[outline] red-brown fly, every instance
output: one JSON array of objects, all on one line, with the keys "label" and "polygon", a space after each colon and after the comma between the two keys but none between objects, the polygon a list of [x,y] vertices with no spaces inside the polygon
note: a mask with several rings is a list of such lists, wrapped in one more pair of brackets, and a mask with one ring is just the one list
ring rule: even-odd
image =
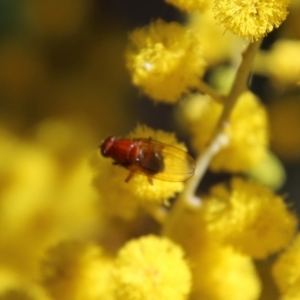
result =
[{"label": "red-brown fly", "polygon": [[129,174],[125,180],[127,182],[137,173],[147,176],[148,180],[152,185],[152,178],[173,182],[179,182],[184,181],[193,176],[195,169],[195,161],[188,153],[176,147],[156,141],[151,138],[143,138],[125,139],[112,136],[104,140],[100,146],[101,152],[104,157],[109,157],[114,160],[113,164],[119,165],[129,170]]}]

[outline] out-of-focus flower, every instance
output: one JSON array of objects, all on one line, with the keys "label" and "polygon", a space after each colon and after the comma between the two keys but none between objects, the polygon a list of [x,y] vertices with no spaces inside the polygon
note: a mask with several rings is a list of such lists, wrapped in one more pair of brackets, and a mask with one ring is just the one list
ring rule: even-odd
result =
[{"label": "out-of-focus flower", "polygon": [[300,78],[300,60],[299,56],[300,48],[300,43],[298,40],[280,39],[275,42],[270,51],[266,52],[261,50],[258,54],[255,65],[255,71],[263,75],[268,76],[272,79],[277,83],[284,85],[288,85],[292,86],[299,82]]},{"label": "out-of-focus flower", "polygon": [[300,80],[300,60],[299,56],[300,48],[300,40],[296,40],[280,39],[273,45],[268,59],[270,75],[278,82],[284,84],[290,84],[294,85],[296,83]]},{"label": "out-of-focus flower", "polygon": [[286,247],[293,237],[297,227],[297,220],[294,214],[289,211],[282,198],[276,195],[269,189],[256,183],[238,178],[234,178],[230,184],[230,190],[226,185],[222,184],[213,187],[209,196],[205,197],[202,212],[207,228],[216,239],[231,245],[237,250],[254,258],[261,259]]},{"label": "out-of-focus flower", "polygon": [[256,40],[264,36],[275,28],[277,28],[285,19],[288,13],[287,10],[290,0],[250,0],[246,1],[242,0],[233,1],[229,0],[216,0],[214,3],[213,9],[215,16],[217,22],[224,25],[226,29],[231,31],[238,36],[249,38],[251,40]]},{"label": "out-of-focus flower", "polygon": [[247,174],[251,179],[264,185],[274,190],[278,190],[282,187],[286,180],[286,173],[283,165],[281,162],[272,152],[268,151],[264,159],[257,165],[253,168],[248,171]]},{"label": "out-of-focus flower", "polygon": [[0,299],[7,300],[51,300],[51,299],[46,290],[35,281],[31,281],[31,279],[27,277],[12,271],[13,270],[6,269],[1,263],[0,272]]},{"label": "out-of-focus flower", "polygon": [[223,247],[218,245],[212,244],[204,250],[199,249],[199,255],[191,259],[193,275],[193,288],[191,298],[193,300],[204,299],[227,300],[229,296],[230,300],[257,300],[261,291],[261,284],[253,263],[250,257],[238,253],[229,247]]},{"label": "out-of-focus flower", "polygon": [[[213,171],[222,171],[237,172],[244,171],[254,166],[264,158],[268,144],[268,122],[266,112],[264,108],[260,103],[258,98],[250,92],[245,92],[240,97],[231,115],[228,126],[224,129],[229,141],[228,146],[225,146],[213,159],[210,166]],[[192,133],[192,144],[197,151],[201,153],[206,147],[210,140],[222,111],[223,106],[207,97],[197,96],[192,96],[187,103],[187,109],[184,109],[184,113]]]},{"label": "out-of-focus flower", "polygon": [[104,299],[111,299],[111,283],[112,259],[106,256],[103,252],[101,248],[96,245],[82,242],[72,241],[65,241],[50,249],[46,255],[41,266],[41,282],[53,299],[85,299],[89,300]]},{"label": "out-of-focus flower", "polygon": [[175,22],[167,23],[161,20],[152,23],[147,27],[134,30],[130,35],[130,43],[126,52],[126,58],[127,66],[131,74],[133,83],[142,89],[144,93],[156,100],[172,103],[178,100],[180,96],[191,88],[197,86],[198,81],[204,71],[205,65],[202,54],[200,39],[199,35]]},{"label": "out-of-focus flower", "polygon": [[[25,142],[10,134],[2,129],[0,133],[1,148],[0,152],[0,198],[1,208],[0,229],[2,233],[0,243],[0,259],[1,265],[19,274],[25,274],[28,280],[36,278],[38,261],[45,248],[63,238],[79,237],[92,234],[95,224],[101,228],[98,218],[100,213],[95,210],[97,196],[91,185],[92,171],[83,153],[88,154],[86,149],[74,156],[65,164],[58,158],[60,154],[65,153],[66,143],[64,148],[52,152],[49,147],[45,147],[36,141]],[[22,244],[22,251],[19,250]]]},{"label": "out-of-focus flower", "polygon": [[300,235],[298,234],[291,246],[288,247],[279,257],[275,263],[273,269],[273,275],[277,284],[277,285],[280,290],[282,295],[282,299],[286,300],[293,299],[299,299],[295,296],[300,296]]},{"label": "out-of-focus flower", "polygon": [[165,0],[166,2],[171,4],[180,9],[189,12],[198,11],[202,11],[202,12],[209,8],[210,4],[210,1],[208,0]]},{"label": "out-of-focus flower", "polygon": [[148,300],[152,299],[169,300],[180,300],[187,299],[191,286],[191,275],[189,267],[184,257],[184,254],[181,248],[169,239],[151,235],[135,240],[129,241],[119,252],[116,259],[116,265],[114,271],[114,287],[115,299],[122,300]]},{"label": "out-of-focus flower", "polygon": [[7,289],[2,292],[0,292],[0,299],[5,300],[54,300],[48,295],[47,291],[38,285],[31,284],[33,285],[13,285],[11,286]]},{"label": "out-of-focus flower", "polygon": [[164,234],[182,246],[189,260],[193,277],[193,283],[191,297],[192,300],[204,299],[227,300],[230,294],[230,299],[239,300],[243,300],[247,299],[252,300],[257,299],[261,289],[259,279],[250,257],[244,255],[229,247],[222,245],[218,242],[214,233],[209,231],[202,213],[202,209],[190,211],[186,209],[179,211],[175,219],[171,214],[164,224],[163,231]]}]

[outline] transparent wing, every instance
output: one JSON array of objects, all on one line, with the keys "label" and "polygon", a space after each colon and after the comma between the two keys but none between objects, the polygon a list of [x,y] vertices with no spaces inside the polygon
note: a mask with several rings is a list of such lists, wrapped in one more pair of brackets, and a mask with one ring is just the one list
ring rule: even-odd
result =
[{"label": "transparent wing", "polygon": [[193,176],[195,169],[195,162],[193,158],[186,152],[176,147],[153,140],[147,140],[148,146],[155,151],[159,151],[159,152],[163,158],[163,164],[164,166],[162,170],[152,175],[152,177],[161,180],[175,182],[179,182],[184,181],[188,179]]}]

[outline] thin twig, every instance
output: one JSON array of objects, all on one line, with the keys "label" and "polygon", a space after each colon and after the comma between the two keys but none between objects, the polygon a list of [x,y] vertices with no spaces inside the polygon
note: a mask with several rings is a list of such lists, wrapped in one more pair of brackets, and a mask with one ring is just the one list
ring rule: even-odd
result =
[{"label": "thin twig", "polygon": [[230,115],[240,95],[247,90],[247,84],[253,65],[255,55],[260,46],[261,40],[250,44],[243,54],[243,58],[237,71],[235,79],[229,94],[224,105],[224,108],[212,137],[211,141],[208,145],[206,149],[196,161],[196,170],[194,175],[187,183],[183,192],[179,196],[170,214],[168,214],[166,224],[163,228],[163,234],[167,234],[186,212],[191,209],[193,210],[201,208],[201,199],[195,195],[196,190],[206,171],[207,170],[212,159],[228,142],[228,138],[224,132],[224,128],[229,124]]},{"label": "thin twig", "polygon": [[223,111],[212,137],[211,141],[205,150],[197,160],[196,163],[196,169],[194,177],[189,180],[186,185],[185,191],[182,193],[175,206],[183,204],[179,202],[185,202],[185,205],[192,207],[199,207],[201,203],[200,199],[195,196],[196,190],[206,171],[207,170],[212,159],[229,141],[224,133],[224,129],[229,123],[230,115],[240,95],[247,90],[248,79],[252,69],[255,56],[260,46],[261,40],[250,44],[243,54],[243,58],[236,74],[235,79],[229,94],[226,99]]},{"label": "thin twig", "polygon": [[225,100],[225,97],[220,94],[206,83],[204,81],[200,80],[199,81],[196,87],[200,93],[207,95],[208,95],[216,101],[223,104]]}]

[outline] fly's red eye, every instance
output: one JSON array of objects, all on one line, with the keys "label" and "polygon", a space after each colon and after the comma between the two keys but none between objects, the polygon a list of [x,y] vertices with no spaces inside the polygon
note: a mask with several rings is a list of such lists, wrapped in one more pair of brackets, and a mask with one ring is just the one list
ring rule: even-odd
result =
[{"label": "fly's red eye", "polygon": [[116,137],[112,136],[110,137],[109,137],[103,141],[100,147],[101,151],[101,154],[105,157],[109,156],[109,152],[115,141]]}]

